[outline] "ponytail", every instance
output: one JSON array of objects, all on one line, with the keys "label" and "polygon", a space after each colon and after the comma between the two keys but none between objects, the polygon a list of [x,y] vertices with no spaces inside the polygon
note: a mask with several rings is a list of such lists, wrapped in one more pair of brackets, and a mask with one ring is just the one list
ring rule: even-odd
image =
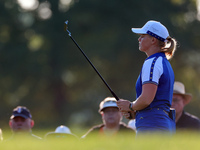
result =
[{"label": "ponytail", "polygon": [[161,47],[161,52],[164,52],[168,60],[172,58],[174,54],[174,53],[176,50],[177,45],[177,41],[173,38],[171,38],[170,36],[166,38],[167,42],[164,42],[160,41],[159,44]]}]

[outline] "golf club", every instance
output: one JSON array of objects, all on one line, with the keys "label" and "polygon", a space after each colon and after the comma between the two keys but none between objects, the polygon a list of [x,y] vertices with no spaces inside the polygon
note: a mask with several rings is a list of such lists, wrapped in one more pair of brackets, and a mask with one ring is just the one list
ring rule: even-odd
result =
[{"label": "golf club", "polygon": [[86,55],[74,39],[71,35],[71,33],[68,29],[68,20],[66,20],[64,25],[65,25],[64,29],[66,30],[64,31],[67,31],[69,36],[71,39],[75,44],[87,60],[93,68],[95,71],[99,76],[107,87],[113,96],[118,102],[119,98],[117,96],[110,87],[98,71]]}]

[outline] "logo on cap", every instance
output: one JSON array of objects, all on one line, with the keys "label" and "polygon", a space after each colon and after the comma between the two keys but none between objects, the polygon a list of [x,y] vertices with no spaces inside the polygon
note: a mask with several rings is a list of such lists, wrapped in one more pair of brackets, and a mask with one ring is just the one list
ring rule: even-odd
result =
[{"label": "logo on cap", "polygon": [[20,113],[22,112],[22,108],[18,108],[17,112]]}]

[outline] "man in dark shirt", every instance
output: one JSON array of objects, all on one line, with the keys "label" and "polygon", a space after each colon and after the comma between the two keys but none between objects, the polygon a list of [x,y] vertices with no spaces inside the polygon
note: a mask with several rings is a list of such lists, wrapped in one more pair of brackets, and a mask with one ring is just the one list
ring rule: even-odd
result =
[{"label": "man in dark shirt", "polygon": [[32,120],[32,116],[30,112],[26,107],[22,106],[16,106],[18,107],[14,108],[12,114],[10,118],[9,125],[13,133],[10,139],[7,140],[18,139],[20,138],[18,137],[22,137],[26,136],[27,138],[36,139],[41,139],[41,138],[33,134],[32,133],[32,129],[34,125],[34,120]]},{"label": "man in dark shirt", "polygon": [[192,95],[188,93],[185,93],[185,87],[183,83],[176,81],[174,84],[174,88],[172,104],[171,108],[175,108],[176,112],[176,129],[179,130],[200,130],[200,119],[196,116],[192,115],[189,113],[184,111],[184,107],[191,101],[192,97]]},{"label": "man in dark shirt", "polygon": [[130,133],[134,135],[135,135],[135,131],[127,126],[125,123],[121,122],[123,116],[122,115],[116,103],[116,101],[114,97],[107,97],[100,103],[99,108],[99,113],[101,114],[102,118],[103,124],[97,125],[98,126],[93,126],[86,134],[81,137],[83,138],[87,137],[90,135],[98,135],[105,136],[109,137],[123,134],[124,133]]}]

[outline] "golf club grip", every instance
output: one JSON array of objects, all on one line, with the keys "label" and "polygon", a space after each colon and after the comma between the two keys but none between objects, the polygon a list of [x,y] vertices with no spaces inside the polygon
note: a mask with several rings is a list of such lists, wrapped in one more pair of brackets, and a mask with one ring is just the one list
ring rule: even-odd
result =
[{"label": "golf club grip", "polygon": [[95,67],[92,63],[87,56],[80,47],[71,35],[72,34],[69,35],[71,39],[79,49],[84,56],[93,68],[95,71],[99,76],[107,87],[113,96],[113,98],[114,96],[117,101],[120,99],[118,97],[113,91],[104,79]]}]

